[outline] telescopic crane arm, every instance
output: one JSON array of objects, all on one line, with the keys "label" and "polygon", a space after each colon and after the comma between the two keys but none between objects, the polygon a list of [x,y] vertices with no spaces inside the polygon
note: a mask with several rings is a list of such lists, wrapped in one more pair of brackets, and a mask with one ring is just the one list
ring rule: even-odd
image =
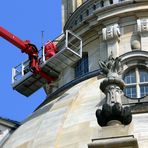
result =
[{"label": "telescopic crane arm", "polygon": [[[16,36],[11,33],[2,27],[0,25],[0,37],[4,38],[6,40],[20,49],[21,49],[21,51],[27,54],[28,54],[30,62],[29,65],[30,63],[30,69],[34,74],[38,74],[42,77],[46,79],[49,83],[55,80],[56,78],[49,76],[43,71],[39,65],[39,61],[38,50],[36,46],[30,43],[30,41],[28,40],[23,41]],[[48,53],[52,52],[51,53],[52,57],[55,53],[57,49],[55,45],[53,50],[53,46],[52,49],[48,47],[49,51]],[[51,43],[50,43],[51,45],[53,44]]]}]

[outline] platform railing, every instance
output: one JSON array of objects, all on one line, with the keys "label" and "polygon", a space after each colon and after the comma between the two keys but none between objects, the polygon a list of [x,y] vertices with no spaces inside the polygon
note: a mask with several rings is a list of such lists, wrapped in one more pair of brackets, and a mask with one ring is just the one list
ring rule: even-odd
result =
[{"label": "platform railing", "polygon": [[18,80],[20,79],[26,74],[30,71],[29,64],[29,60],[25,60],[27,61],[22,62],[18,65],[12,68],[12,83],[14,83]]},{"label": "platform railing", "polygon": [[[82,39],[71,31],[70,30],[66,30],[65,33],[65,38],[64,43],[60,43],[58,44],[57,42],[57,45],[58,49],[57,54],[63,51],[64,50],[68,50],[75,54],[76,55],[80,57],[82,57]],[[42,59],[41,62],[42,60],[45,64],[46,61],[45,48],[43,45]],[[60,46],[60,50],[59,48]],[[60,44],[62,45],[59,45]]]},{"label": "platform railing", "polygon": [[[57,47],[60,47],[61,49],[58,48],[58,52],[55,54],[61,54],[59,53],[64,51],[62,50],[68,50],[74,54],[80,57],[81,59],[82,55],[82,39],[69,30],[66,30],[63,41],[58,44],[57,43]],[[29,63],[29,59],[27,60],[22,62],[16,66],[12,68],[12,84],[18,81],[23,77],[29,72],[30,72]],[[41,65],[45,63],[46,63],[46,58],[44,45],[40,51],[39,49],[39,55],[40,65]],[[51,57],[51,61],[54,60],[55,56]],[[64,41],[64,45],[63,43]]]},{"label": "platform railing", "polygon": [[66,49],[68,49],[75,53],[77,55],[81,57],[82,57],[82,39],[71,31],[70,30],[66,30],[66,41],[65,45]]}]

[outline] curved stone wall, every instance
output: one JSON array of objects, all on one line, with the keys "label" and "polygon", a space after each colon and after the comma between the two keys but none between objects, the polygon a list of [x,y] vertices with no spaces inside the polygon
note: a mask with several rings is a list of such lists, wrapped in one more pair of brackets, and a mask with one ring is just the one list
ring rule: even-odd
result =
[{"label": "curved stone wall", "polygon": [[75,145],[77,148],[78,144],[80,148],[82,148],[83,142],[87,147],[87,143],[91,141],[92,134],[91,133],[93,129],[92,127],[97,126],[96,118],[95,115],[95,111],[100,98],[102,98],[103,94],[99,93],[99,81],[96,77],[85,81],[75,86],[64,93],[64,94],[47,104],[43,107],[39,109],[35,112],[25,121],[23,125],[19,127],[7,142],[3,148],[26,148],[35,147],[33,148],[58,147],[60,148],[65,147],[72,147]]},{"label": "curved stone wall", "polygon": [[133,135],[137,139],[139,144],[139,148],[146,148],[148,141],[148,129],[147,125],[148,119],[148,113],[138,114],[134,114],[132,122],[130,125],[122,126],[124,125],[117,125],[102,127],[98,126],[95,114],[97,108],[101,107],[104,101],[104,95],[99,88],[100,82],[103,80],[98,80],[98,78],[94,77],[78,84],[72,88],[67,91],[59,97],[39,109],[35,112],[14,132],[10,138],[6,143],[3,148],[64,148],[88,148],[88,144],[93,142],[92,140],[103,138],[114,137],[121,137]]}]

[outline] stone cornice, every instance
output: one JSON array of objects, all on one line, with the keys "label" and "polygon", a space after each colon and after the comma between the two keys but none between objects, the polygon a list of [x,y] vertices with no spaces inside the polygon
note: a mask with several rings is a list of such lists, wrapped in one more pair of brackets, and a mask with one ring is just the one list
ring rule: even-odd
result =
[{"label": "stone cornice", "polygon": [[14,129],[21,125],[19,122],[8,119],[7,119],[0,117],[0,124],[6,126],[10,128],[14,128]]},{"label": "stone cornice", "polygon": [[124,64],[129,62],[130,60],[137,59],[137,60],[142,58],[142,59],[147,61],[148,59],[148,52],[146,51],[136,50],[138,51],[134,51],[128,52],[126,53],[121,56],[120,55],[122,63]]},{"label": "stone cornice", "polygon": [[[113,20],[114,21],[113,18],[118,17],[123,15],[124,16],[131,14],[135,14],[136,12],[140,12],[144,11],[148,9],[148,1],[142,1],[144,0],[139,1],[137,0],[136,3],[133,3],[133,0],[130,0],[121,2],[107,6],[101,7],[96,8],[93,12],[92,10],[91,12],[88,16],[84,16],[82,21],[77,22],[77,24],[75,24],[75,20],[80,18],[79,17],[79,16],[84,14],[89,7],[94,4],[94,0],[92,1],[88,1],[88,2],[83,4],[79,7],[76,10],[67,21],[65,25],[64,30],[68,30],[67,29],[75,31],[80,28],[82,29],[81,32],[83,29],[84,28],[86,32],[87,28],[89,29],[94,26],[96,26],[103,23],[104,26],[104,23],[107,19],[110,23],[114,23],[116,22],[110,22],[109,19]],[[116,20],[119,21],[119,19]],[[138,19],[138,16],[137,17]]]}]

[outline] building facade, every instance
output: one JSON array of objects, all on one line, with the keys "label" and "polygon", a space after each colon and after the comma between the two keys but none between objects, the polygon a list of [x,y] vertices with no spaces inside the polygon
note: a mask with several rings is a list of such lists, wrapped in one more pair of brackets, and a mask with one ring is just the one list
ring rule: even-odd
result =
[{"label": "building facade", "polygon": [[[34,111],[12,135],[3,147],[6,148],[105,148],[147,148],[148,146],[148,90],[148,31],[148,1],[144,0],[62,0],[62,12],[63,30],[64,34],[68,30],[72,31],[83,42],[82,49],[81,59],[74,61],[74,54],[68,57],[73,62],[63,68],[57,81],[49,85],[45,86],[47,97],[43,103]],[[62,34],[58,39],[57,47],[60,49],[64,44],[66,36]],[[66,42],[72,42],[75,47],[79,43],[72,37]]]}]

